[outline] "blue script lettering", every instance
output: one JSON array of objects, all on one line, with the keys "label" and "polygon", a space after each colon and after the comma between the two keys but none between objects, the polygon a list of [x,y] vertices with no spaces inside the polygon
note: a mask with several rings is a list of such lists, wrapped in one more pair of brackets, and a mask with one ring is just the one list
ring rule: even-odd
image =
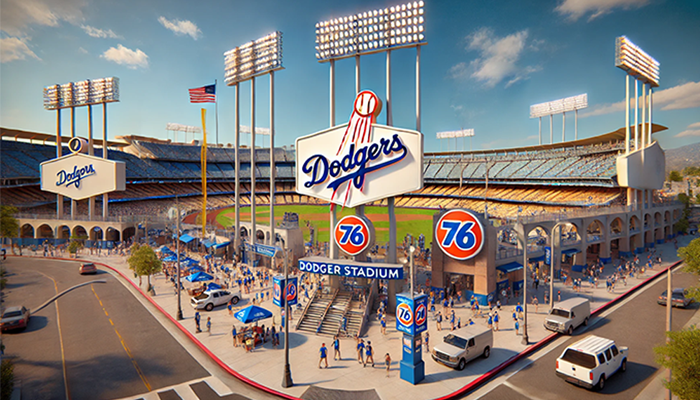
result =
[{"label": "blue script lettering", "polygon": [[[305,187],[310,188],[315,185],[320,184],[333,177],[326,187],[334,190],[344,183],[351,180],[355,188],[359,189],[363,186],[366,174],[376,171],[399,162],[407,156],[408,150],[400,139],[397,133],[390,139],[381,138],[379,142],[356,149],[355,144],[350,144],[348,153],[339,160],[330,161],[324,156],[319,154],[309,157],[302,166],[302,171],[310,176],[310,180],[304,183]],[[379,159],[382,155],[388,156],[395,152],[401,152],[399,156],[372,166],[368,166],[369,162]],[[347,175],[341,176],[342,172]]]},{"label": "blue script lettering", "polygon": [[80,188],[80,184],[81,180],[88,176],[94,175],[96,173],[92,164],[88,165],[79,169],[76,165],[71,173],[65,170],[59,171],[57,174],[58,180],[56,184],[58,186],[64,185],[67,187],[74,184],[76,188]]}]

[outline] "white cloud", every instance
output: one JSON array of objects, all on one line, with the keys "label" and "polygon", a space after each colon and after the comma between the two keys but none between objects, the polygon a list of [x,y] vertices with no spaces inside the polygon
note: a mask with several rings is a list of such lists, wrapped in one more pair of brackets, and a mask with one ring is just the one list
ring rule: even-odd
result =
[{"label": "white cloud", "polygon": [[576,21],[583,16],[590,13],[588,20],[589,22],[602,15],[612,12],[613,9],[620,8],[627,10],[634,8],[640,8],[648,4],[651,0],[565,0],[555,8],[555,11],[572,21]]},{"label": "white cloud", "polygon": [[100,57],[121,65],[126,65],[129,69],[144,68],[148,67],[148,56],[142,51],[140,49],[136,49],[135,51],[118,44],[117,48],[112,47],[103,53]]},{"label": "white cloud", "polygon": [[105,30],[97,28],[87,25],[81,25],[81,27],[85,32],[87,34],[92,37],[97,38],[108,38],[121,39],[122,37],[113,32],[111,29]]},{"label": "white cloud", "polygon": [[0,15],[0,24],[2,31],[11,36],[25,36],[27,28],[31,25],[51,26],[52,27],[58,26],[60,21],[66,21],[72,23],[76,23],[83,19],[82,9],[86,6],[88,0],[3,0]]},{"label": "white cloud", "polygon": [[533,66],[520,67],[518,63],[526,46],[529,31],[525,30],[503,37],[497,37],[490,28],[482,28],[467,37],[468,44],[467,49],[479,51],[480,56],[471,62],[468,67],[462,62],[452,67],[449,72],[450,76],[455,79],[464,78],[468,76],[484,83],[485,87],[493,87],[507,78],[506,87],[526,78],[532,73],[541,69]]},{"label": "white cloud", "polygon": [[17,60],[24,60],[28,56],[38,60],[40,59],[27,45],[25,41],[16,37],[2,37],[0,40],[0,62],[5,63]]},{"label": "white cloud", "polygon": [[[659,91],[653,93],[653,109],[670,110],[694,108],[700,107],[700,82],[690,82]],[[581,112],[579,116],[581,118],[608,114],[616,112],[624,112],[625,108],[624,100],[616,103],[598,105]],[[631,102],[631,108],[634,109],[634,100],[632,97]]]},{"label": "white cloud", "polygon": [[162,16],[157,19],[164,27],[174,32],[177,36],[187,35],[191,36],[193,39],[197,40],[202,33],[200,29],[192,22],[188,20],[175,20],[177,19],[171,21]]},{"label": "white cloud", "polygon": [[700,122],[695,122],[697,123],[690,124],[685,130],[674,136],[675,137],[689,137],[696,136],[700,137]]}]

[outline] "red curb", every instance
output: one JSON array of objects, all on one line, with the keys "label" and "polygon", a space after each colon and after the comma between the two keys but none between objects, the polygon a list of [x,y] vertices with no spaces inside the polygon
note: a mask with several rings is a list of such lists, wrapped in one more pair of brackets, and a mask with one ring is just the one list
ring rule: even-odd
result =
[{"label": "red curb", "polygon": [[227,372],[244,383],[270,394],[283,398],[291,400],[302,400],[284,393],[279,392],[260,384],[242,375],[231,368],[213,353],[205,346],[190,332],[185,328],[150,297],[145,294],[142,290],[123,273],[115,268],[100,262],[95,261],[69,258],[53,257],[23,256],[7,255],[10,257],[22,257],[47,259],[82,262],[90,262],[108,268],[117,273],[129,283],[145,298],[171,321],[197,345],[204,352],[211,358],[222,368]]},{"label": "red curb", "polygon": [[[521,359],[533,353],[552,341],[561,334],[555,332],[537,342],[518,354],[505,361],[458,390],[435,400],[443,400],[454,399],[466,395],[485,383],[491,380],[506,368]],[[682,260],[677,262],[665,268],[659,272],[633,287],[629,290],[593,311],[590,315],[595,315],[601,312],[625,298],[640,288],[645,286],[664,273],[682,263]]]}]

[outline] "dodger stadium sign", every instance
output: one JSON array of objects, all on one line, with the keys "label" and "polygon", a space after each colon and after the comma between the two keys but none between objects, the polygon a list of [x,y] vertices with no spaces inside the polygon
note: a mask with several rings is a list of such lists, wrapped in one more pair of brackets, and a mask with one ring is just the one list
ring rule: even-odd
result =
[{"label": "dodger stadium sign", "polygon": [[297,193],[318,198],[346,207],[354,207],[389,197],[399,195],[421,189],[423,185],[422,173],[423,159],[423,135],[419,132],[374,124],[380,103],[372,92],[364,91],[357,96],[354,110],[349,123],[331,128],[296,139],[296,148],[297,160],[296,165]]},{"label": "dodger stadium sign", "polygon": [[125,190],[125,162],[115,161],[78,153],[69,155],[41,163],[41,190],[63,195],[75,200],[81,200],[94,196],[119,190]]}]

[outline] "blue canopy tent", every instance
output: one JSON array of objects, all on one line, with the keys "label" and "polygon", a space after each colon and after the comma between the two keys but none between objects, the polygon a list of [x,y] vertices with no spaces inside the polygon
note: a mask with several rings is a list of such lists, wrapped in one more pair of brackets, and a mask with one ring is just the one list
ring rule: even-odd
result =
[{"label": "blue canopy tent", "polygon": [[185,243],[189,243],[195,239],[195,238],[187,234],[182,234],[184,235],[180,236],[179,240]]},{"label": "blue canopy tent", "polygon": [[226,242],[219,243],[214,245],[214,248],[217,249],[222,248],[227,246],[231,243],[230,241],[226,241]]},{"label": "blue canopy tent", "polygon": [[523,265],[517,262],[512,262],[504,265],[498,266],[495,268],[505,274],[522,269],[523,269]]},{"label": "blue canopy tent", "polygon": [[222,286],[212,282],[213,283],[209,283],[207,287],[207,290],[211,290],[220,289],[222,288]]},{"label": "blue canopy tent", "polygon": [[203,272],[196,272],[184,278],[188,281],[191,282],[199,282],[213,280],[214,278],[213,276]]},{"label": "blue canopy tent", "polygon": [[235,313],[234,316],[240,321],[244,323],[250,323],[269,318],[273,316],[271,312],[263,308],[253,305],[251,305]]},{"label": "blue canopy tent", "polygon": [[190,266],[185,268],[189,271],[195,272],[202,271],[204,270],[199,266]]},{"label": "blue canopy tent", "polygon": [[163,258],[162,261],[167,262],[176,262],[177,260],[177,256],[173,254],[174,255],[169,255]]}]

